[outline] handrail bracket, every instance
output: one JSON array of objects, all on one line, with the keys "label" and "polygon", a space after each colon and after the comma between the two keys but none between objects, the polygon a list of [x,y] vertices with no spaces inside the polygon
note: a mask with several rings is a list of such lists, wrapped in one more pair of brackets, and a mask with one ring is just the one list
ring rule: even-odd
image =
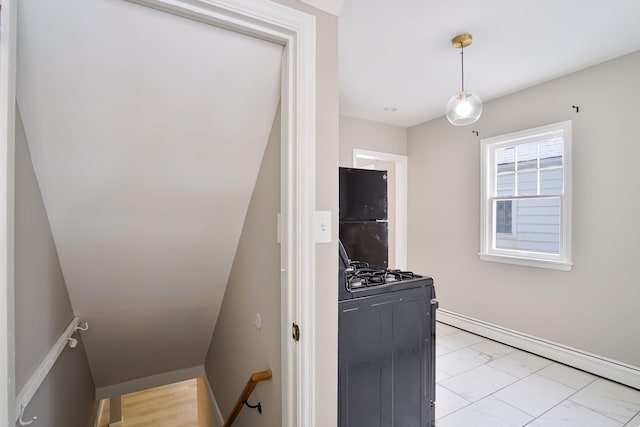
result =
[{"label": "handrail bracket", "polygon": [[262,407],[261,402],[259,402],[255,405],[253,405],[249,404],[247,399],[246,398],[243,402],[247,407],[253,409],[257,409],[259,414],[262,414]]},{"label": "handrail bracket", "polygon": [[248,404],[248,399],[258,383],[272,378],[272,374],[271,370],[264,370],[266,371],[256,372],[251,375],[241,394],[231,412],[229,416],[224,423],[223,427],[230,427],[233,423],[237,416],[245,405],[250,408],[257,409],[259,414],[262,414],[262,405],[260,401],[255,405]]}]

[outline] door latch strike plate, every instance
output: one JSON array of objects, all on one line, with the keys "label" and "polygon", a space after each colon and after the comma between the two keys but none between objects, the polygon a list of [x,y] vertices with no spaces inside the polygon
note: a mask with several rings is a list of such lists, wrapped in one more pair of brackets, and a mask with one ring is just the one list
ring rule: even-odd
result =
[{"label": "door latch strike plate", "polygon": [[300,339],[300,330],[299,326],[295,323],[293,323],[292,326],[292,337],[297,343]]}]

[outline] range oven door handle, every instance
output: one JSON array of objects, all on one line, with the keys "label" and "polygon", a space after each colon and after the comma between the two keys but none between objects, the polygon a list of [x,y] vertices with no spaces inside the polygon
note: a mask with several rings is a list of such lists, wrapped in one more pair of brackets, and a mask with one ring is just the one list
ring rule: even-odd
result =
[{"label": "range oven door handle", "polygon": [[435,364],[436,362],[436,311],[439,306],[438,300],[432,299],[430,301],[430,344],[431,342],[430,351],[430,362],[435,366],[429,366],[430,377],[429,392],[429,398],[432,410],[435,410],[436,392]]}]

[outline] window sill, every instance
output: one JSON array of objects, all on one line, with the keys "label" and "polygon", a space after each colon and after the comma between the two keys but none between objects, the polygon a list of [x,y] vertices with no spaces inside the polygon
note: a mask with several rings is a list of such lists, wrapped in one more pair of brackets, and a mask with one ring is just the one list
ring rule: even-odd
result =
[{"label": "window sill", "polygon": [[571,271],[573,264],[569,262],[548,260],[536,259],[522,257],[503,255],[480,253],[479,255],[481,260],[493,262],[512,264],[539,268],[543,268],[564,271]]}]

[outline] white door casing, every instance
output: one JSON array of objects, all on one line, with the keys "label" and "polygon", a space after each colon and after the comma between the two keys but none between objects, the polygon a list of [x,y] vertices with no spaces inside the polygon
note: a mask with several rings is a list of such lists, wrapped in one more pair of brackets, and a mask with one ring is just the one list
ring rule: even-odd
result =
[{"label": "white door casing", "polygon": [[12,426],[15,422],[13,410],[15,398],[14,339],[14,271],[13,266],[14,252],[13,243],[14,223],[13,219],[14,205],[13,189],[14,185],[15,125],[16,55],[17,19],[17,0],[4,0],[1,8],[0,37],[0,425]]}]

